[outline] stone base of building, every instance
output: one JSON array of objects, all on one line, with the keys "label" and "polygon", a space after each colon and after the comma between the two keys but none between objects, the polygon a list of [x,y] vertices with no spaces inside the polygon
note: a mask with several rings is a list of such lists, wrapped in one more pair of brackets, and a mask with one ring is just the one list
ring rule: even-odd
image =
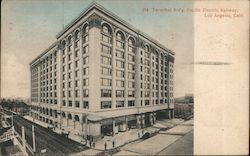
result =
[{"label": "stone base of building", "polygon": [[85,119],[80,121],[77,121],[71,118],[63,118],[59,116],[57,116],[57,118],[40,114],[40,115],[33,112],[29,115],[34,118],[47,123],[54,127],[65,129],[69,128],[70,129],[75,129],[79,131],[79,133],[83,135],[83,137],[89,139],[94,140],[98,140],[104,137],[105,136],[112,136],[117,134],[120,132],[124,132],[129,130],[130,129],[142,129],[151,126],[155,124],[156,120],[167,119],[172,119],[174,116],[174,110],[172,109],[164,109],[166,110],[161,110],[153,112],[149,112],[145,113],[129,115],[112,118],[94,118],[92,114],[92,118]]}]

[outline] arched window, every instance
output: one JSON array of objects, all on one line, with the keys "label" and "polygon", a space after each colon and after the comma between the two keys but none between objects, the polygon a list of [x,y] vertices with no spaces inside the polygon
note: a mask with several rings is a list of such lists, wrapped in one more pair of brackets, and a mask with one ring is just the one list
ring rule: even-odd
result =
[{"label": "arched window", "polygon": [[68,117],[68,119],[72,119],[72,116],[69,112]]},{"label": "arched window", "polygon": [[66,118],[64,117],[66,117],[65,112],[62,112],[62,117]]},{"label": "arched window", "polygon": [[82,32],[84,33],[82,34],[87,34],[89,30],[89,27],[87,23],[83,26]]},{"label": "arched window", "polygon": [[149,47],[150,46],[146,45],[145,49],[148,53],[149,51]]},{"label": "arched window", "polygon": [[125,41],[125,37],[123,33],[120,31],[119,30],[116,34],[116,39],[123,41]]},{"label": "arched window", "polygon": [[112,31],[111,28],[108,24],[104,23],[102,26],[102,32],[107,34],[112,35]]},{"label": "arched window", "polygon": [[128,40],[128,44],[134,46],[135,46],[135,42],[133,38],[131,36]]},{"label": "arched window", "polygon": [[64,49],[66,45],[66,43],[64,39],[62,42],[62,48]]},{"label": "arched window", "polygon": [[125,41],[125,37],[123,33],[120,31],[119,30],[116,34],[116,40],[117,38],[116,42],[116,46],[123,49],[125,48],[124,41]]},{"label": "arched window", "polygon": [[79,118],[79,116],[77,115],[75,115],[74,118],[75,121],[80,121]]},{"label": "arched window", "polygon": [[79,37],[79,30],[76,30],[75,34],[75,38],[78,39]]},{"label": "arched window", "polygon": [[71,43],[71,34],[68,38],[68,43]]}]

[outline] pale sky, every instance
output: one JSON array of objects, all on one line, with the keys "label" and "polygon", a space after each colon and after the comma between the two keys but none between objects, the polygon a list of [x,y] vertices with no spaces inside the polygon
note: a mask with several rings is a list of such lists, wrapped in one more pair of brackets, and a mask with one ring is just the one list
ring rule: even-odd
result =
[{"label": "pale sky", "polygon": [[[1,7],[1,61],[1,97],[13,97],[30,98],[30,76],[29,63],[40,54],[56,40],[56,36],[61,29],[81,13],[92,1],[86,0],[73,0],[69,1],[57,0],[47,0],[43,1],[39,0],[3,0]],[[103,1],[95,1],[135,27],[152,37],[163,45],[176,53],[175,57],[174,76],[174,91],[175,97],[183,96],[187,93],[193,93],[193,33],[193,17],[192,13],[171,12],[152,12],[153,8],[161,9],[166,8],[193,8],[192,1],[150,1],[140,0],[134,1],[130,0],[110,1],[107,0]],[[142,8],[148,8],[150,12],[144,12]]]}]

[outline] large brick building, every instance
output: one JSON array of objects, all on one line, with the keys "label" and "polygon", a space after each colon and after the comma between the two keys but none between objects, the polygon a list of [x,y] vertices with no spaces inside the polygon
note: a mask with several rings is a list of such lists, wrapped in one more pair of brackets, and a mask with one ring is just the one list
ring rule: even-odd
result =
[{"label": "large brick building", "polygon": [[77,130],[82,133],[91,135],[97,138],[104,134],[112,132],[117,133],[120,131],[125,131],[129,128],[141,128],[152,125],[157,119],[163,117],[172,118],[174,105],[173,88],[173,79],[174,53],[147,35],[132,26],[112,13],[96,3],[93,3],[61,31],[56,35],[56,41],[47,49],[30,63],[31,79],[31,116],[37,119],[63,129],[70,128]]}]

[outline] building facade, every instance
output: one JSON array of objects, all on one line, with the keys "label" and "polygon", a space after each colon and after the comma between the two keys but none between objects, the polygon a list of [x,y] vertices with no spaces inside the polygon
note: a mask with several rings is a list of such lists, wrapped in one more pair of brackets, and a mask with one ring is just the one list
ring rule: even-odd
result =
[{"label": "building facade", "polygon": [[30,63],[31,77],[31,116],[36,119],[40,120],[62,129],[71,128],[85,134],[98,138],[102,135],[111,134],[115,134],[121,131],[126,131],[130,128],[142,128],[154,124],[157,119],[163,117],[172,118],[174,115],[173,79],[174,53],[157,42],[147,35],[138,30],[101,6],[94,2],[56,36],[57,41]]}]

